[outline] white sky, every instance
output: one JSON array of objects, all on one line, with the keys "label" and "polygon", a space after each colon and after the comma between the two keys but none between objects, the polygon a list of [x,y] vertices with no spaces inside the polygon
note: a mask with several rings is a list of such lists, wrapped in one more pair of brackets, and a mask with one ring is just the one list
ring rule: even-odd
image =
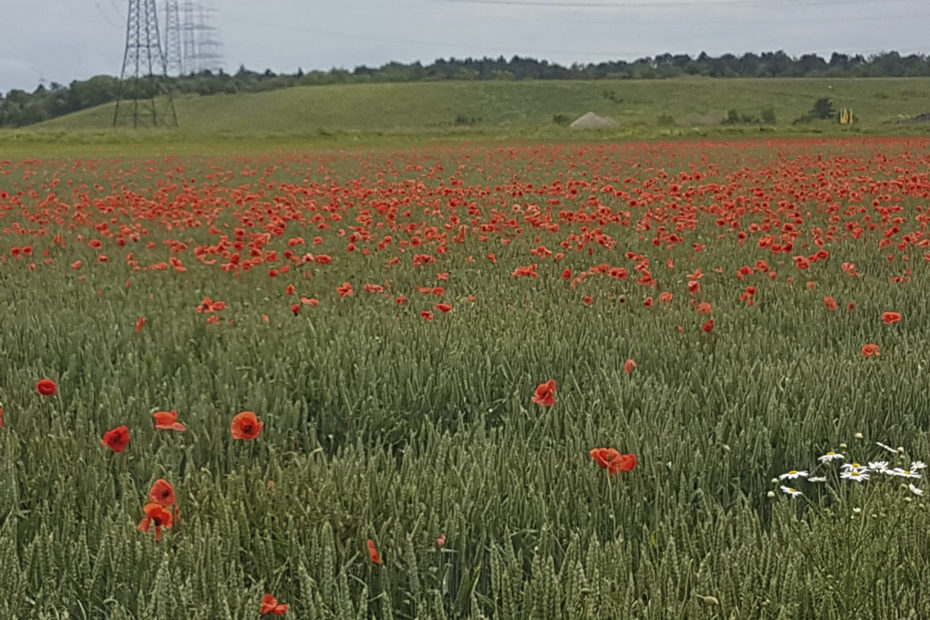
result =
[{"label": "white sky", "polygon": [[[287,72],[338,67],[350,70],[359,65],[380,66],[390,61],[430,63],[438,58],[527,56],[565,64],[632,59],[664,53],[718,54],[785,50],[792,57],[812,52],[828,58],[833,51],[867,55],[884,51],[930,54],[930,0],[334,0],[202,0],[216,9],[210,21],[222,46],[225,69],[234,73],[241,64],[255,71]],[[117,75],[121,72],[129,0],[0,0],[4,29],[0,42],[0,93],[16,88],[32,91],[41,80],[63,84],[100,74]],[[156,0],[164,36],[163,0]]]}]

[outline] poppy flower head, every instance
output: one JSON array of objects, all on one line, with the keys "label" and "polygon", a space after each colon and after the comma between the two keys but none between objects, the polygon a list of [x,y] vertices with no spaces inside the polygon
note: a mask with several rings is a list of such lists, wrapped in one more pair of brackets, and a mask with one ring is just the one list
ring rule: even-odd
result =
[{"label": "poppy flower head", "polygon": [[885,324],[888,325],[894,324],[902,320],[902,315],[897,312],[883,312],[882,319]]},{"label": "poppy flower head", "polygon": [[101,443],[117,453],[122,453],[126,449],[131,438],[129,429],[126,425],[122,425],[106,432],[103,436]]},{"label": "poppy flower head", "polygon": [[184,424],[177,422],[178,416],[177,410],[172,410],[170,411],[156,411],[153,415],[155,422],[155,428],[161,430],[168,430],[185,431],[186,427]]},{"label": "poppy flower head", "polygon": [[279,603],[277,599],[271,594],[265,593],[261,606],[261,614],[266,614],[270,613],[276,615],[284,615],[288,609],[288,605]]},{"label": "poppy flower head", "polygon": [[538,385],[532,398],[532,402],[545,406],[553,406],[557,401],[555,396],[556,388],[556,383],[555,379],[551,379],[548,381]]},{"label": "poppy flower head", "polygon": [[369,553],[370,558],[373,563],[377,565],[382,565],[383,561],[379,553],[373,540],[369,538],[367,541],[367,545]]},{"label": "poppy flower head", "polygon": [[156,542],[161,540],[162,528],[171,528],[173,524],[172,513],[158,503],[148,503],[143,509],[146,515],[142,520],[137,527],[138,530],[148,533],[154,525]]},{"label": "poppy flower head", "polygon": [[636,369],[637,365],[635,361],[631,358],[626,361],[624,365],[624,373],[630,374]]},{"label": "poppy flower head", "polygon": [[45,378],[47,379],[42,379],[37,382],[37,391],[42,395],[46,396],[50,396],[55,395],[57,391],[57,385],[53,380]]},{"label": "poppy flower head", "polygon": [[4,427],[3,426],[3,408],[1,404],[0,406],[0,428]]},{"label": "poppy flower head", "polygon": [[609,475],[614,475],[620,472],[627,472],[632,470],[637,464],[637,458],[635,454],[621,454],[618,450],[611,448],[596,448],[589,451],[592,457],[599,466],[608,470]]},{"label": "poppy flower head", "polygon": [[153,485],[149,493],[149,498],[151,502],[159,505],[165,507],[171,506],[176,504],[176,496],[174,488],[170,483],[163,479],[157,479]]},{"label": "poppy flower head", "polygon": [[880,348],[877,344],[870,343],[863,346],[861,352],[864,357],[880,357],[881,353]]},{"label": "poppy flower head", "polygon": [[243,411],[235,416],[231,423],[231,432],[234,439],[245,440],[252,440],[256,438],[261,434],[263,426],[263,422],[259,421],[255,413],[251,411]]}]

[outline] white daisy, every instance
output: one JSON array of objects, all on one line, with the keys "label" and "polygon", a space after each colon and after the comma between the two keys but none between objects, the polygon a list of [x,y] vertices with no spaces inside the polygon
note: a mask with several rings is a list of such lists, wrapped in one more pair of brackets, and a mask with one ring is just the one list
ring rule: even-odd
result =
[{"label": "white daisy", "polygon": [[922,496],[925,492],[921,489],[912,484],[908,484],[908,489],[914,494],[918,496]]},{"label": "white daisy", "polygon": [[851,469],[841,473],[840,477],[843,479],[853,480],[857,482],[862,482],[869,479],[869,475],[868,470],[864,469]]},{"label": "white daisy", "polygon": [[923,462],[921,461],[915,461],[911,463],[910,469],[915,471],[919,470],[924,469],[928,466]]},{"label": "white daisy", "polygon": [[840,453],[833,451],[828,451],[827,453],[817,458],[820,462],[825,463],[830,462],[834,460],[841,460],[845,459],[844,455]]},{"label": "white daisy", "polygon": [[891,446],[884,444],[880,442],[876,442],[876,445],[892,453],[897,454],[898,450],[895,448]]},{"label": "white daisy", "polygon": [[799,496],[804,494],[802,492],[796,489],[790,487],[784,486],[780,486],[780,489],[785,493],[793,497]]},{"label": "white daisy", "polygon": [[808,477],[808,481],[811,482],[815,482],[819,483],[827,481],[827,477],[823,476],[810,476],[812,477]]},{"label": "white daisy", "polygon": [[888,468],[888,461],[877,461],[873,462],[868,462],[868,470],[873,470],[877,472],[885,473]]},{"label": "white daisy", "polygon": [[841,470],[848,473],[854,471],[861,473],[868,472],[870,468],[864,466],[857,462],[851,463],[846,463],[841,466]]},{"label": "white daisy", "polygon": [[910,478],[921,478],[921,474],[911,470],[907,470],[900,468],[894,468],[892,471],[895,476]]},{"label": "white daisy", "polygon": [[809,476],[809,472],[805,471],[792,470],[788,472],[780,475],[778,477],[779,480],[790,479],[805,478]]}]

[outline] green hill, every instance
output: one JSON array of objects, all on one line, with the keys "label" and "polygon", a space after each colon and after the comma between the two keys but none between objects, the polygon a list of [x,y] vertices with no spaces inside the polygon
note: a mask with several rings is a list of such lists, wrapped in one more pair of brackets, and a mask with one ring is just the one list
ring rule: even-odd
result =
[{"label": "green hill", "polygon": [[[212,139],[307,139],[416,140],[464,137],[484,139],[648,138],[685,135],[734,135],[773,132],[780,134],[840,133],[852,131],[874,134],[928,133],[930,125],[904,121],[930,111],[930,80],[923,78],[683,78],[662,80],[534,81],[472,81],[305,86],[251,94],[187,96],[174,100],[181,128],[157,133],[160,140],[181,141]],[[133,134],[111,128],[114,108],[112,103],[61,117],[18,131],[21,141],[51,136],[58,140],[95,141],[153,139],[151,132]],[[858,122],[850,128],[831,121],[796,123],[821,98],[829,98],[836,109],[853,108]],[[617,120],[620,128],[595,132],[572,132],[566,124],[589,111]],[[721,124],[731,110],[750,123]],[[769,108],[768,123],[761,122],[763,109]]]}]

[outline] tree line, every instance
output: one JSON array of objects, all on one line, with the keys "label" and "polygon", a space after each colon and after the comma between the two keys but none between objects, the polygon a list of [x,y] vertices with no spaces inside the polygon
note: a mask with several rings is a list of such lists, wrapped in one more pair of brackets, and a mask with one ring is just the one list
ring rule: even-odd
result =
[{"label": "tree line", "polygon": [[905,56],[893,51],[868,56],[833,53],[828,60],[814,53],[793,57],[782,51],[754,54],[710,56],[703,52],[695,57],[685,54],[665,54],[628,61],[618,60],[565,66],[543,60],[516,56],[492,58],[438,59],[431,64],[391,62],[377,68],[359,66],[352,70],[336,68],[326,71],[298,71],[292,74],[251,71],[242,65],[235,74],[206,72],[174,77],[121,80],[111,76],[99,75],[86,80],[76,80],[65,86],[53,82],[48,86],[40,85],[32,92],[16,89],[0,95],[0,127],[21,127],[116,100],[119,96],[147,98],[156,90],[176,95],[256,92],[297,86],[375,82],[400,82],[462,80],[527,80],[668,79],[682,76],[733,77],[913,77],[930,76],[930,56],[912,54]]}]

